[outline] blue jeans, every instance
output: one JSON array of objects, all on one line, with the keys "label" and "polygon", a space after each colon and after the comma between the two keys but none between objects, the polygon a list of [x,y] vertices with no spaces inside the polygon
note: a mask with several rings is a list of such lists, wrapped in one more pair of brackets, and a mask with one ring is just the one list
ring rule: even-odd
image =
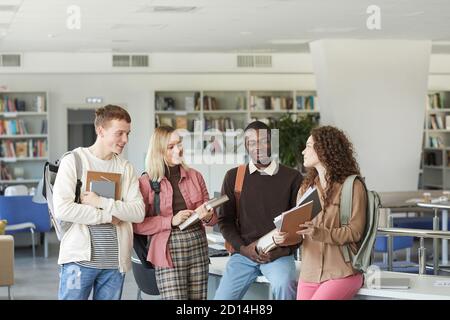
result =
[{"label": "blue jeans", "polygon": [[58,297],[59,300],[87,300],[93,288],[93,300],[120,300],[121,298],[125,274],[118,271],[118,269],[98,269],[81,266],[75,263],[70,263],[60,266],[60,279]]},{"label": "blue jeans", "polygon": [[260,264],[240,254],[236,253],[230,257],[214,298],[216,300],[241,300],[250,286],[258,276],[264,275],[270,283],[273,297],[278,300],[294,300],[296,297],[297,283],[297,279],[295,263],[293,255],[281,257],[271,262],[264,264]]}]

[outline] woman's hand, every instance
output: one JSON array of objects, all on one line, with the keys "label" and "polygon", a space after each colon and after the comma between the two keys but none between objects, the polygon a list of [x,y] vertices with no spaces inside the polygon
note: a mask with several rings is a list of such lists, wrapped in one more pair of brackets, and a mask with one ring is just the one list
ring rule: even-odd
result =
[{"label": "woman's hand", "polygon": [[211,218],[213,214],[213,209],[209,210],[206,209],[206,203],[208,202],[205,202],[205,203],[198,207],[195,211],[199,214],[199,218],[200,220],[204,220],[209,221]]},{"label": "woman's hand", "polygon": [[284,242],[287,240],[288,234],[287,232],[281,232],[277,230],[274,234],[273,236],[273,240],[276,245],[279,246],[283,246]]},{"label": "woman's hand", "polygon": [[305,235],[311,236],[313,234],[315,227],[312,221],[308,221],[303,224],[300,224],[299,227],[303,228],[305,228],[301,230],[296,232],[297,234],[302,235],[303,239],[305,238]]},{"label": "woman's hand", "polygon": [[181,210],[174,216],[173,216],[171,224],[173,225],[171,226],[177,226],[187,220],[194,211],[195,210]]}]

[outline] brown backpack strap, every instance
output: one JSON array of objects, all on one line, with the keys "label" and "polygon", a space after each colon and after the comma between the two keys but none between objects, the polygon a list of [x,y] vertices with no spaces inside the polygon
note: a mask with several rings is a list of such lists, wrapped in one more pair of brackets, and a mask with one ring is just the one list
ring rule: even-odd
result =
[{"label": "brown backpack strap", "polygon": [[239,213],[240,209],[239,206],[240,198],[243,186],[245,175],[247,165],[242,165],[238,167],[237,174],[235,182],[234,192],[236,204],[236,215],[237,227],[239,224]]}]

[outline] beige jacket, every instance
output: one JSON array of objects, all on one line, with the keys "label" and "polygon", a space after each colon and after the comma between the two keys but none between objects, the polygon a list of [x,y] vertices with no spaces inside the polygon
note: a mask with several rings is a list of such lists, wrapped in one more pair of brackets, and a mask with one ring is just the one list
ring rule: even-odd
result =
[{"label": "beige jacket", "polygon": [[74,203],[76,176],[75,160],[73,155],[68,155],[62,159],[54,186],[53,200],[56,218],[64,221],[71,222],[71,226],[61,239],[58,264],[82,261],[91,261],[91,248],[90,233],[87,226],[112,222],[112,215],[123,221],[117,227],[117,234],[119,254],[119,272],[127,272],[131,267],[131,256],[133,241],[133,232],[132,223],[142,222],[145,216],[145,206],[139,188],[138,180],[133,167],[129,162],[116,155],[110,160],[102,160],[96,157],[86,148],[78,148],[73,150],[79,154],[83,165],[82,186],[81,192],[85,191],[86,174],[88,170],[118,173],[122,174],[121,188],[122,192],[122,200],[118,200],[103,198],[101,208],[97,208],[87,205]]},{"label": "beige jacket", "polygon": [[[332,202],[326,209],[325,214],[323,211],[317,215],[313,221],[315,227],[312,235],[304,238],[302,248],[302,259],[300,279],[305,282],[320,283],[332,279],[342,278],[358,273],[352,267],[351,263],[345,263],[342,252],[343,248],[342,245],[348,244],[353,252],[356,253],[365,228],[366,216],[367,196],[363,184],[356,178],[353,187],[353,197],[352,214],[348,225],[344,226],[340,226],[340,197],[343,185],[338,183],[334,183]],[[318,191],[322,207],[324,206],[322,196],[324,192],[317,177],[315,184]]]}]

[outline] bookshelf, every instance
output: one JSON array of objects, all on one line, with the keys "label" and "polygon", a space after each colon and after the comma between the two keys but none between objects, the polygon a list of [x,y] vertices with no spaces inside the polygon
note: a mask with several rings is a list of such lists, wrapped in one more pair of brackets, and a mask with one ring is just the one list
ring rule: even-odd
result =
[{"label": "bookshelf", "polygon": [[[155,127],[166,124],[179,129],[185,129],[186,134],[182,134],[185,159],[187,163],[201,172],[210,192],[220,191],[224,174],[230,169],[236,166],[236,163],[244,163],[246,158],[245,151],[243,130],[252,120],[260,120],[269,125],[276,124],[280,118],[288,113],[294,118],[313,114],[318,122],[320,116],[318,100],[314,91],[289,90],[194,90],[190,91],[182,90],[168,90],[166,91],[155,91]],[[216,156],[220,158],[216,163]],[[227,162],[231,157],[232,161]]]},{"label": "bookshelf", "polygon": [[[179,129],[184,129],[191,134],[191,140],[184,141],[185,152],[192,152],[196,149],[207,148],[209,144],[213,143],[213,137],[219,132],[224,132],[224,139],[238,139],[237,145],[241,145],[243,136],[242,132],[248,123],[255,120],[259,120],[269,124],[274,124],[288,112],[293,118],[311,114],[317,116],[317,122],[320,116],[318,100],[314,91],[289,90],[203,90],[181,91],[175,90],[171,91],[155,91],[155,126],[169,125]],[[225,153],[234,151],[227,147],[226,141],[225,146],[221,144],[218,149],[226,149]]]},{"label": "bookshelf", "polygon": [[427,95],[426,104],[423,147],[421,163],[421,188],[428,189],[450,189],[450,92],[444,91],[437,92],[433,91]]},{"label": "bookshelf", "polygon": [[48,94],[45,92],[29,92],[10,91],[6,92],[0,92],[0,171],[0,187],[4,188],[9,185],[20,184],[24,184],[30,187],[37,184],[42,176],[44,163],[48,160],[49,149],[48,140]]}]

